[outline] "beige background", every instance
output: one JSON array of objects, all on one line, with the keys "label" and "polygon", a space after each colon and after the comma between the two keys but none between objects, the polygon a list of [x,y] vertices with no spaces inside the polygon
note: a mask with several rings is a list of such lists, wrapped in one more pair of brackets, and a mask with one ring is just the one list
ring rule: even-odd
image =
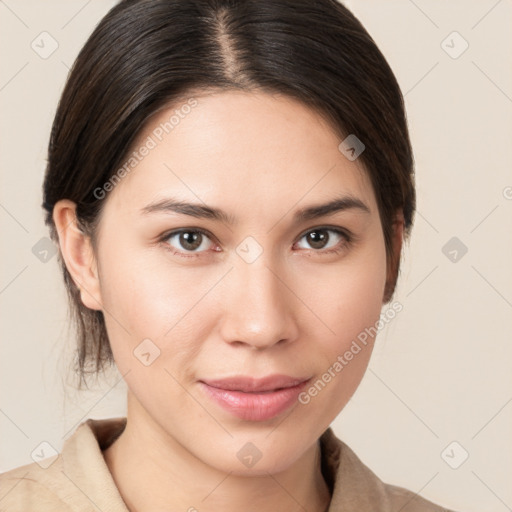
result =
[{"label": "beige background", "polygon": [[[429,499],[462,512],[504,512],[512,509],[512,347],[511,338],[512,298],[512,130],[511,1],[353,0],[347,3],[376,40],[394,70],[405,95],[417,165],[418,215],[396,295],[405,308],[381,333],[364,382],[333,425],[335,431],[382,480],[412,489]],[[69,68],[92,28],[115,2],[102,0],[58,1],[0,0],[0,40],[2,55],[0,74],[0,162],[1,176],[0,221],[2,230],[0,288],[1,322],[0,394],[0,472],[32,461],[31,452],[44,440],[59,450],[76,425],[88,417],[107,417],[125,414],[125,385],[115,373],[99,387],[79,394],[69,385],[73,340],[66,330],[66,299],[55,256],[42,263],[31,250],[47,233],[42,219],[41,188],[50,125]],[[45,36],[48,50],[54,38],[59,47],[47,58],[41,58],[30,45]],[[470,456],[457,470],[449,466],[459,464],[466,451]],[[459,248],[444,245],[454,236]],[[466,40],[470,47],[455,59]],[[461,243],[469,250],[461,257]]]}]

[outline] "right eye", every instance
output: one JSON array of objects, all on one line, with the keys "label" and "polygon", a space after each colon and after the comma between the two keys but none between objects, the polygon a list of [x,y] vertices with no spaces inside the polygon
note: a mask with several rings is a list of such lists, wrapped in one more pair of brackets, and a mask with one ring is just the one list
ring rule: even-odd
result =
[{"label": "right eye", "polygon": [[164,243],[164,246],[175,254],[181,255],[185,257],[191,257],[185,253],[198,253],[205,252],[212,243],[206,231],[198,228],[189,228],[172,231],[163,236],[160,241]]}]

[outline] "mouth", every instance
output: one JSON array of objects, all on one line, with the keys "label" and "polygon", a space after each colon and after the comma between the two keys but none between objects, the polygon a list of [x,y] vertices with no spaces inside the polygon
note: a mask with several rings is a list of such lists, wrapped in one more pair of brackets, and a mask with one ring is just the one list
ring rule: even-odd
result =
[{"label": "mouth", "polygon": [[300,393],[309,381],[311,377],[294,377],[283,375],[271,375],[263,378],[256,378],[241,376],[212,380],[200,380],[199,384],[206,397],[215,404],[234,416],[247,421],[263,421],[271,419],[284,413],[296,402]]}]

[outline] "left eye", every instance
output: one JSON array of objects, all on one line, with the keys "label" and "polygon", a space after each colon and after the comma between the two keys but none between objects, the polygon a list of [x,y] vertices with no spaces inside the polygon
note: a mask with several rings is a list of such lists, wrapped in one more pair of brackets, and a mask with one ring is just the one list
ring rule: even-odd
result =
[{"label": "left eye", "polygon": [[[300,240],[305,239],[311,248],[320,250],[325,249],[330,249],[338,245],[340,240],[347,241],[347,236],[342,231],[334,229],[324,228],[315,228],[317,229],[311,230],[302,236]],[[333,232],[334,236],[329,235]],[[308,247],[300,247],[303,248],[308,249]]]},{"label": "left eye", "polygon": [[[185,230],[172,233],[163,240],[170,242],[168,243],[176,249],[188,252],[202,252],[202,250],[207,249],[209,245],[205,242],[209,239],[206,234],[198,230]],[[181,247],[176,247],[172,242],[173,240],[177,241]]]}]

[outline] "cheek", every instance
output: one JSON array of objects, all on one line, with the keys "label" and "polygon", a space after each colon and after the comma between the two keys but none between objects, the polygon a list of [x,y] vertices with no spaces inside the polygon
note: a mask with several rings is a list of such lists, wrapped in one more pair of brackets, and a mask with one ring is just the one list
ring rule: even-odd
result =
[{"label": "cheek", "polygon": [[175,335],[181,340],[180,332],[185,328],[187,315],[207,289],[207,283],[193,272],[176,269],[172,269],[158,250],[150,251],[121,250],[120,244],[116,249],[111,247],[104,250],[100,276],[102,298],[107,329],[117,363],[128,364],[133,356],[133,351],[144,339],[149,339],[162,349],[167,339]]},{"label": "cheek", "polygon": [[332,349],[339,349],[368,326],[374,324],[378,319],[381,311],[386,279],[386,256],[383,238],[376,235],[375,242],[359,252],[352,255],[345,261],[341,261],[336,269],[326,268],[312,276],[309,281],[310,292],[307,296],[310,303],[314,305],[320,316],[331,330],[331,336],[326,337],[326,343]]},{"label": "cheek", "polygon": [[[324,280],[324,292],[317,295],[314,302],[322,318],[330,329],[330,333],[324,328],[327,335],[317,337],[317,346],[322,354],[322,363],[315,381],[303,397],[303,404],[312,403],[313,407],[317,407],[318,413],[328,415],[326,422],[332,420],[346,404],[357,388],[366,370],[373,348],[375,336],[375,327],[379,321],[386,278],[386,258],[383,242],[358,257],[351,265],[341,266],[336,279]],[[320,324],[316,329],[318,334],[322,328]]]},{"label": "cheek", "polygon": [[[101,290],[106,326],[115,361],[122,374],[130,370],[136,370],[132,375],[151,369],[189,368],[202,340],[206,337],[212,316],[203,308],[204,300],[219,278],[218,271],[172,265],[160,249],[135,251],[134,248],[122,250],[122,243],[114,247],[106,247],[102,256],[103,263],[100,274]],[[148,352],[154,361],[149,368],[141,369],[141,361],[136,357]]]},{"label": "cheek", "polygon": [[352,336],[377,320],[381,311],[386,279],[386,265],[384,251],[379,256],[379,250],[375,253],[362,260],[355,266],[347,271],[339,284],[337,298],[334,302],[335,310],[335,318],[339,319],[337,323],[337,332],[342,333],[350,332]]}]

